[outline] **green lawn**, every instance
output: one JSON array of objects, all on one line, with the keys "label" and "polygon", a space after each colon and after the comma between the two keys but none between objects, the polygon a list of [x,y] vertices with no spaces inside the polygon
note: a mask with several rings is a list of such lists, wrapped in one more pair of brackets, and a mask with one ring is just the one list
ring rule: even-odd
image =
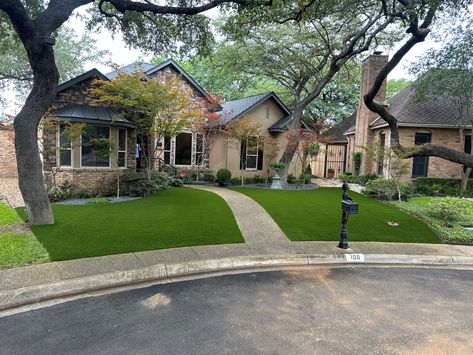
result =
[{"label": "green lawn", "polygon": [[20,225],[24,223],[19,217],[14,209],[0,203],[0,269],[10,267],[48,261],[50,256],[42,245],[37,239],[33,233],[25,231],[21,232],[15,232],[16,225]]},{"label": "green lawn", "polygon": [[[340,233],[341,207],[341,189],[329,188],[321,188],[316,190],[282,191],[253,188],[234,188],[234,190],[245,194],[261,204],[291,240],[297,241],[308,240],[338,240]],[[348,224],[348,241],[407,242],[440,243],[439,237],[425,224],[415,217],[405,213],[391,206],[354,192],[350,192],[350,196],[359,203],[359,214],[350,216]],[[394,227],[387,224],[391,219],[398,222],[400,226]]]},{"label": "green lawn", "polygon": [[200,190],[188,188],[172,188],[138,200],[116,203],[107,203],[83,205],[53,205],[56,224],[32,227],[33,232],[48,252],[52,260],[61,260],[175,247],[242,242],[244,241],[231,211],[222,198],[215,194]]}]

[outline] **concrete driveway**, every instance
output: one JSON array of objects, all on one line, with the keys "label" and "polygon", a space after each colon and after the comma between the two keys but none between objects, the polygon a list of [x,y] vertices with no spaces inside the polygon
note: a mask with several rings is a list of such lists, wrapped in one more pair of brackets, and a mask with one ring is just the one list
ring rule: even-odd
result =
[{"label": "concrete driveway", "polygon": [[429,268],[346,267],[311,267],[279,271],[223,276],[161,285],[109,295],[79,300],[21,314],[0,318],[0,348],[4,354],[445,354],[470,354],[473,347],[473,306],[471,299],[473,292],[473,270]]}]

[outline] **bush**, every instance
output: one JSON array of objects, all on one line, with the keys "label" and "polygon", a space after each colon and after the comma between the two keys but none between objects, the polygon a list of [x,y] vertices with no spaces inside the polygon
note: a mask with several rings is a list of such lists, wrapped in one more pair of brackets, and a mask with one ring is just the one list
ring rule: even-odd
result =
[{"label": "bush", "polygon": [[253,182],[256,184],[261,183],[264,181],[262,177],[259,175],[255,175],[253,178]]},{"label": "bush", "polygon": [[241,180],[240,177],[233,177],[235,178],[231,178],[230,183],[233,185],[239,185],[241,184]]},{"label": "bush", "polygon": [[169,186],[176,187],[182,187],[184,183],[182,179],[178,178],[170,178],[168,184],[169,182]]},{"label": "bush", "polygon": [[378,179],[380,177],[376,174],[371,173],[371,174],[356,176],[358,175],[353,175],[350,173],[343,173],[339,175],[340,180],[350,183],[354,183],[362,185],[366,185],[369,181]]},{"label": "bush", "polygon": [[214,172],[210,170],[208,170],[202,173],[202,180],[204,181],[211,182],[215,182],[216,179],[215,176]]},{"label": "bush", "polygon": [[307,184],[311,183],[312,175],[310,174],[304,174],[304,173],[300,175],[298,180],[306,184]]},{"label": "bush", "polygon": [[440,198],[434,200],[427,205],[429,215],[434,218],[441,220],[443,222],[456,222],[467,221],[471,215],[471,203],[467,200],[462,198],[448,197]]},{"label": "bush", "polygon": [[[427,186],[439,185],[443,187],[446,187],[460,189],[461,187],[461,179],[453,178],[439,178],[423,177],[419,177],[417,178],[416,179],[416,187]],[[467,189],[473,189],[473,179],[469,179],[468,182]]]},{"label": "bush", "polygon": [[153,181],[149,182],[145,171],[138,172],[130,171],[122,175],[122,183],[124,194],[131,196],[144,196],[155,191],[155,186]]},{"label": "bush", "polygon": [[167,188],[169,185],[170,179],[168,175],[163,172],[158,172],[156,171],[152,173],[151,178],[153,184],[155,189],[157,190],[161,190]]},{"label": "bush", "polygon": [[65,181],[56,186],[52,187],[50,191],[48,193],[48,197],[50,202],[56,202],[66,200],[72,197],[73,184],[70,181],[66,180]]},{"label": "bush", "polygon": [[292,184],[296,182],[296,180],[297,180],[295,175],[291,173],[292,174],[288,174],[287,178],[287,182],[290,184]]},{"label": "bush", "polygon": [[360,171],[361,164],[362,158],[362,153],[360,152],[353,152],[352,155],[354,170],[354,175],[358,176]]},{"label": "bush", "polygon": [[[394,180],[386,179],[374,179],[376,180],[371,180],[367,183],[363,192],[368,195],[373,195],[379,198],[387,200],[392,200],[398,198],[398,192],[396,184]],[[399,182],[401,194],[408,189],[407,184],[403,182]]]},{"label": "bush", "polygon": [[222,183],[227,183],[231,181],[231,174],[230,170],[224,168],[217,170],[217,174],[216,178],[217,182]]},{"label": "bush", "polygon": [[283,162],[274,162],[270,164],[270,168],[273,169],[281,169],[281,170],[285,168],[286,166],[287,165]]},{"label": "bush", "polygon": [[253,184],[254,182],[254,178],[250,177],[246,177],[248,178],[244,178],[244,183],[247,184]]}]

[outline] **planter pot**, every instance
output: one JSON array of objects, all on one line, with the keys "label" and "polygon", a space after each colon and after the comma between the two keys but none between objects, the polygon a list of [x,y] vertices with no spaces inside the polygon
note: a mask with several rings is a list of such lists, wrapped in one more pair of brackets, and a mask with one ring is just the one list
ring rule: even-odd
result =
[{"label": "planter pot", "polygon": [[329,179],[332,179],[334,176],[334,172],[328,172],[327,175]]},{"label": "planter pot", "polygon": [[272,179],[271,189],[283,189],[282,185],[281,184],[281,179],[277,172],[276,173],[276,174]]}]

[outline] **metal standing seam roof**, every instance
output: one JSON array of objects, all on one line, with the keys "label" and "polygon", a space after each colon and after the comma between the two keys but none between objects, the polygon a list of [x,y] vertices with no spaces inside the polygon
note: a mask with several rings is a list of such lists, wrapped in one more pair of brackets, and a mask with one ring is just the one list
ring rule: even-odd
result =
[{"label": "metal standing seam roof", "polygon": [[99,106],[79,105],[69,105],[50,112],[51,116],[60,118],[66,120],[88,123],[93,124],[111,125],[134,128],[135,124],[128,120],[119,116],[117,112],[113,109]]}]

